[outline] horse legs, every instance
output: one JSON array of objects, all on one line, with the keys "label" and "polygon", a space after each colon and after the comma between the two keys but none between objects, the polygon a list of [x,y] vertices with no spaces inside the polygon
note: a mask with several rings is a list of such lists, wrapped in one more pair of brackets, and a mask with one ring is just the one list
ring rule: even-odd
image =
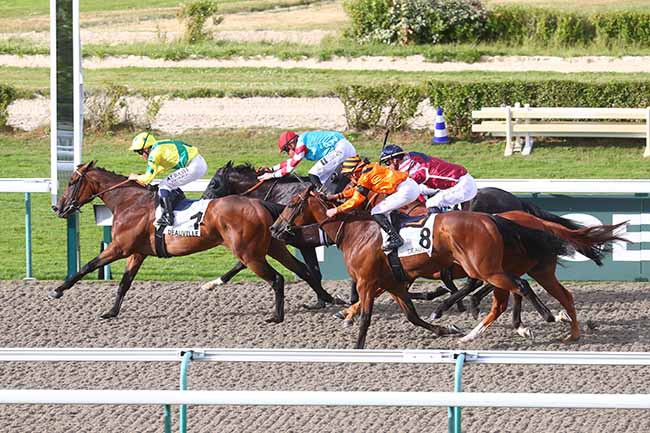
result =
[{"label": "horse legs", "polygon": [[[557,299],[564,308],[568,314],[568,317],[571,323],[571,334],[563,339],[565,343],[576,341],[580,338],[580,330],[573,298],[572,294],[558,281],[552,268],[536,269],[529,271],[529,275],[535,279],[550,295]],[[560,314],[554,317],[556,321],[563,321],[567,319]]]},{"label": "horse legs", "polygon": [[48,293],[48,296],[53,299],[57,299],[63,297],[63,292],[71,287],[89,273],[92,272],[100,267],[111,263],[125,257],[118,248],[110,243],[108,248],[107,248],[97,256],[83,266],[79,272],[68,278],[58,287]]},{"label": "horse legs", "polygon": [[355,304],[359,302],[359,294],[358,294],[356,281],[352,280],[351,279],[350,290],[350,304]]},{"label": "horse legs", "polygon": [[478,319],[480,311],[480,304],[481,300],[491,292],[495,288],[488,284],[487,284],[476,293],[470,297],[470,311],[474,319]]},{"label": "horse legs", "polygon": [[[545,305],[541,301],[526,281],[518,277],[501,272],[497,272],[490,275],[486,278],[487,282],[495,287],[492,309],[486,318],[466,336],[461,339],[464,342],[470,341],[476,338],[490,326],[494,320],[500,316],[507,307],[509,292],[525,296],[532,304],[537,311],[548,321],[554,321],[554,317]],[[502,289],[497,291],[496,288]]]},{"label": "horse legs", "polygon": [[232,269],[228,271],[220,277],[214,280],[209,281],[205,283],[201,286],[201,289],[209,290],[214,288],[219,285],[223,285],[229,282],[233,277],[246,268],[245,264],[238,262]]},{"label": "horse legs", "polygon": [[285,244],[273,239],[269,248],[268,254],[280,262],[281,264],[307,282],[317,295],[317,300],[316,304],[304,306],[308,309],[318,309],[323,308],[328,304],[344,305],[346,303],[340,299],[336,299],[322,288],[321,281],[312,275],[306,265],[295,258],[287,249]]},{"label": "horse legs", "polygon": [[532,339],[533,335],[532,331],[528,328],[523,326],[521,318],[522,304],[522,297],[519,295],[514,293],[512,294],[513,298],[512,323],[513,327],[517,333],[522,337]]},{"label": "horse legs", "polygon": [[273,269],[263,256],[260,258],[251,256],[243,253],[239,258],[250,270],[271,285],[274,292],[274,311],[271,316],[265,320],[268,323],[281,323],[284,319],[284,279],[280,273]]},{"label": "horse legs", "polygon": [[139,254],[134,254],[128,257],[125,270],[119,285],[114,303],[111,309],[100,316],[101,319],[108,319],[117,317],[120,311],[126,292],[128,291],[146,256]]},{"label": "horse legs", "polygon": [[472,292],[481,284],[480,280],[472,279],[470,278],[462,289],[458,290],[442,302],[439,305],[432,313],[429,320],[435,320],[441,318],[443,313],[453,306],[457,302],[468,295]]},{"label": "horse legs", "polygon": [[371,322],[372,313],[374,304],[374,300],[376,296],[376,289],[371,288],[367,283],[363,282],[357,285],[359,292],[361,309],[360,314],[360,323],[359,332],[356,344],[354,349],[364,349],[368,330]]},{"label": "horse legs", "polygon": [[435,336],[440,336],[459,333],[461,331],[455,326],[444,327],[431,324],[423,320],[418,314],[412,301],[408,295],[407,289],[403,286],[398,289],[389,292],[395,301],[406,315],[408,321],[414,325],[422,327],[434,333]]},{"label": "horse legs", "polygon": [[469,342],[475,339],[487,329],[507,308],[509,297],[509,291],[496,288],[495,287],[493,295],[493,303],[490,311],[482,321],[468,334],[460,339],[461,342]]}]

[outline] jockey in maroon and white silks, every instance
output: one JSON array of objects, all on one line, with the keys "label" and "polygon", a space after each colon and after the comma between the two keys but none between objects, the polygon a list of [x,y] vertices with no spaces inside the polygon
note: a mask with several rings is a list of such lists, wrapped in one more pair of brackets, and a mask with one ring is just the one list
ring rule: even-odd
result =
[{"label": "jockey in maroon and white silks", "polygon": [[418,152],[404,152],[399,146],[389,145],[382,153],[382,161],[397,169],[408,173],[410,177],[418,183],[422,194],[428,198],[425,205],[429,208],[437,207],[441,209],[449,208],[474,198],[477,193],[477,187],[474,179],[463,166],[456,164]]}]

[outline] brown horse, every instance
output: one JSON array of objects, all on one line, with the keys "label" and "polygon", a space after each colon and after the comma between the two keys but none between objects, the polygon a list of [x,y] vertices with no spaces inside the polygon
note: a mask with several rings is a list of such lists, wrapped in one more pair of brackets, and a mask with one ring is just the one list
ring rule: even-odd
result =
[{"label": "brown horse", "polygon": [[[59,217],[66,218],[96,197],[100,197],[113,214],[112,241],[106,249],[82,267],[79,272],[65,280],[63,284],[49,293],[51,298],[58,298],[85,275],[100,267],[127,257],[127,264],[112,308],[100,317],[105,319],[116,317],[119,313],[124,297],[143,262],[147,256],[156,256],[154,219],[155,193],[120,175],[95,166],[95,161],[77,167],[70,180],[67,188],[54,210]],[[266,260],[266,255],[271,256],[308,283],[320,298],[327,295],[320,285],[320,280],[311,276],[304,264],[291,255],[283,242],[272,238],[268,229],[273,222],[273,218],[260,201],[239,196],[230,196],[219,199],[211,200],[206,209],[200,237],[182,237],[165,235],[166,248],[169,256],[182,256],[209,249],[222,244],[230,249],[236,257],[257,275],[271,285],[275,294],[274,310],[267,322],[278,323],[284,320],[284,279]]]},{"label": "brown horse", "polygon": [[309,189],[294,198],[271,228],[272,235],[280,238],[298,216],[305,214],[314,219],[343,252],[347,270],[359,290],[361,307],[360,331],[355,348],[363,348],[372,314],[374,299],[381,290],[389,291],[411,323],[431,330],[438,336],[458,333],[458,328],[433,325],[421,319],[408,295],[408,287],[417,277],[432,278],[436,272],[449,268],[455,263],[462,267],[470,277],[485,281],[496,287],[525,296],[530,300],[540,314],[546,317],[552,315],[536,296],[526,281],[506,272],[502,262],[506,245],[519,248],[521,252],[528,251],[531,256],[541,261],[548,257],[553,257],[566,252],[567,243],[551,234],[527,228],[497,216],[470,212],[451,212],[437,215],[432,232],[424,239],[433,244],[432,256],[425,253],[402,258],[401,262],[407,278],[407,282],[400,281],[393,275],[386,256],[381,248],[382,239],[378,225],[371,220],[367,214],[348,214],[332,220],[327,219],[325,212],[331,204]]}]

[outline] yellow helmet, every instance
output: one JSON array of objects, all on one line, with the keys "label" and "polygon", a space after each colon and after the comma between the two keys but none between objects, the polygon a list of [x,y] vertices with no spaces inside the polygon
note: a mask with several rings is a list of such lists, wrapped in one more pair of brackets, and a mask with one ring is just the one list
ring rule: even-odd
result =
[{"label": "yellow helmet", "polygon": [[141,132],[135,136],[130,147],[129,146],[129,150],[134,151],[141,151],[148,148],[152,147],[156,140],[153,134],[149,132]]},{"label": "yellow helmet", "polygon": [[365,164],[358,155],[354,155],[356,156],[349,157],[345,159],[342,165],[341,174],[345,175],[353,173],[362,169]]}]

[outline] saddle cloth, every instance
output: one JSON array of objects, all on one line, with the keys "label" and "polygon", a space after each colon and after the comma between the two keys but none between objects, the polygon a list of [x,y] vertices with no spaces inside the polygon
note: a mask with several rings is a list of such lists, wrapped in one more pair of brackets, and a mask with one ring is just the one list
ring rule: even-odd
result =
[{"label": "saddle cloth", "polygon": [[[185,199],[176,204],[174,211],[174,226],[166,226],[163,233],[170,236],[195,237],[201,236],[200,230],[207,206],[211,200],[198,200],[194,201]],[[161,215],[162,211],[161,207],[157,207],[155,213],[155,222]]]},{"label": "saddle cloth", "polygon": [[[431,256],[432,252],[433,236],[433,226],[436,214],[430,214],[421,224],[417,225],[410,223],[400,229],[400,234],[404,240],[404,245],[398,249],[398,256],[403,257],[426,253]],[[383,242],[387,240],[388,236],[383,230],[381,230]],[[386,255],[390,252],[386,250]]]}]

